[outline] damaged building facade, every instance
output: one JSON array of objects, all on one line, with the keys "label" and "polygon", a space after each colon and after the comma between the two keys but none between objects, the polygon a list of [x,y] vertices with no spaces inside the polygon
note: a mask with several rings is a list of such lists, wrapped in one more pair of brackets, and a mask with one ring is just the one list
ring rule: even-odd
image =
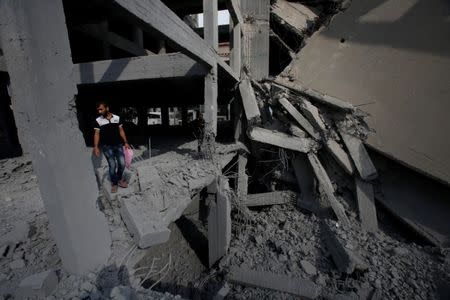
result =
[{"label": "damaged building facade", "polygon": [[[5,299],[45,298],[60,299],[256,299],[448,299],[450,291],[450,174],[448,128],[450,49],[447,1],[435,0],[426,4],[421,0],[348,1],[226,0],[147,0],[43,1],[5,0],[0,2],[0,117],[1,215],[6,224],[1,231],[0,292]],[[105,100],[125,121],[124,128],[135,151],[132,165],[125,174],[130,186],[111,194],[106,160],[91,155],[96,101]],[[192,126],[201,113],[205,120],[204,137],[196,136]],[[219,12],[230,16],[225,24],[219,23]]]}]

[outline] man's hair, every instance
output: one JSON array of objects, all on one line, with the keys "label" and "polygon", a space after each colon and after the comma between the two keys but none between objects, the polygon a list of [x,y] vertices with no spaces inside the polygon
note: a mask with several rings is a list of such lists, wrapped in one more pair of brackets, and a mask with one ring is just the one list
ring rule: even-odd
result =
[{"label": "man's hair", "polygon": [[105,100],[102,100],[97,102],[96,103],[96,108],[97,108],[101,105],[103,105],[105,108],[110,106],[108,104]]}]

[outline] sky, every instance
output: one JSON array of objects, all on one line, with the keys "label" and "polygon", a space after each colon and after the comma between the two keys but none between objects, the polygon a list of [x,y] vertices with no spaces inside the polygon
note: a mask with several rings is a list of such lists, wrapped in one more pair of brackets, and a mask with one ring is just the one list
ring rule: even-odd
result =
[{"label": "sky", "polygon": [[[218,12],[218,25],[230,24],[229,23],[229,14],[228,10],[223,10]],[[198,25],[199,27],[203,27],[203,14],[199,14],[198,19]]]}]

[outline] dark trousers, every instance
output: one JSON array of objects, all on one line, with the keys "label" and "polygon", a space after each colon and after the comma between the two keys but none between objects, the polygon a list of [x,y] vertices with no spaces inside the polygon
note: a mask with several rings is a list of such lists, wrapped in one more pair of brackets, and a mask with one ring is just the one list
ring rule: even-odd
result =
[{"label": "dark trousers", "polygon": [[125,161],[124,156],[123,147],[120,143],[119,145],[103,145],[102,150],[107,160],[109,167],[109,174],[112,185],[117,185],[122,178],[123,173],[125,168]]}]

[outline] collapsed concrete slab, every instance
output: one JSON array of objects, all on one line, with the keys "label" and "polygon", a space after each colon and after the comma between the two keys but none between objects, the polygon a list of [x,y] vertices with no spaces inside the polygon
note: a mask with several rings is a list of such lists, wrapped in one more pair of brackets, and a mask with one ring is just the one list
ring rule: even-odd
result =
[{"label": "collapsed concrete slab", "polygon": [[239,267],[233,266],[229,273],[229,278],[230,282],[253,287],[258,287],[271,289],[288,293],[307,299],[315,299],[320,295],[321,291],[320,287],[308,279],[298,278],[294,278],[284,275],[279,275],[267,272],[250,270],[244,267]]},{"label": "collapsed concrete slab", "polygon": [[[428,1],[426,6],[420,1],[414,2],[403,0],[391,2],[352,1],[348,9],[334,17],[328,26],[319,31],[311,37],[291,65],[289,75],[295,82],[348,101],[354,105],[364,105],[364,110],[370,115],[369,124],[377,133],[369,137],[368,143],[377,150],[413,168],[440,180],[448,185],[450,181],[450,139],[444,139],[436,132],[449,132],[450,126],[448,117],[450,89],[448,82],[450,71],[450,58],[448,54],[450,47],[450,29],[447,25],[450,6],[448,1],[436,0]],[[423,22],[412,22],[413,18]],[[409,35],[410,31],[418,34]]]},{"label": "collapsed concrete slab", "polygon": [[166,242],[170,236],[170,230],[165,226],[161,216],[157,208],[153,207],[152,203],[136,195],[131,195],[131,196],[119,198],[120,204],[120,213],[129,231],[132,235],[135,242],[140,248],[145,248]]}]

